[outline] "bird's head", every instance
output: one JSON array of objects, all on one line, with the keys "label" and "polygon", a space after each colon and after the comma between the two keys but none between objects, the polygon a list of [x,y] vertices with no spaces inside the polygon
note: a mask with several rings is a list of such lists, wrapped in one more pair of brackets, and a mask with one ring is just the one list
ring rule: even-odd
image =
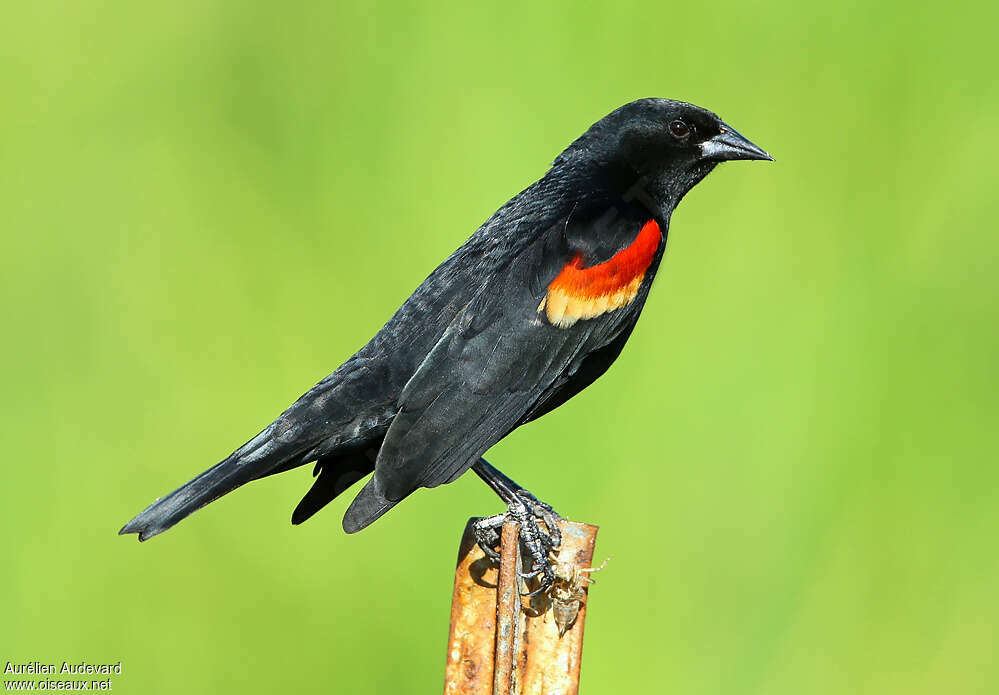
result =
[{"label": "bird's head", "polygon": [[689,103],[657,98],[647,98],[631,102],[617,109],[597,122],[561,154],[554,165],[576,165],[584,169],[612,172],[614,180],[620,180],[619,185],[629,187],[639,180],[646,181],[660,203],[671,209],[687,192],[720,162],[731,160],[774,160],[768,153],[741,135],[712,112]]}]

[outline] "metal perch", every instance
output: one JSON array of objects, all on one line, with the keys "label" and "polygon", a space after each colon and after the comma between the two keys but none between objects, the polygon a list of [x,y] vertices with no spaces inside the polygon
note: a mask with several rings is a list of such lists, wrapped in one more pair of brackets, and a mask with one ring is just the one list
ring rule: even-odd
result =
[{"label": "metal perch", "polygon": [[466,526],[460,546],[455,577],[444,694],[450,695],[573,695],[578,692],[583,635],[587,605],[588,572],[592,563],[597,527],[573,522],[559,522],[563,540],[556,559],[556,585],[549,594],[530,598],[521,595],[528,589],[516,577],[521,564],[517,523],[509,522],[503,526],[500,567],[489,561],[475,543],[471,519]]}]

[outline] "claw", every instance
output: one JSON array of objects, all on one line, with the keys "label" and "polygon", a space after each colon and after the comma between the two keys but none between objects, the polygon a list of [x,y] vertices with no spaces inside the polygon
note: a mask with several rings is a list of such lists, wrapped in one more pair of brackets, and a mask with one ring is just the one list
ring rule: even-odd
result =
[{"label": "claw", "polygon": [[531,597],[548,591],[555,581],[550,558],[551,550],[560,543],[557,527],[554,522],[549,527],[546,521],[547,533],[539,528],[537,519],[542,517],[535,508],[530,510],[518,510],[513,512],[520,525],[520,539],[523,547],[532,560],[531,571],[521,575],[526,579],[538,577],[539,587],[524,595]]},{"label": "claw", "polygon": [[549,563],[546,563],[546,565],[538,570],[539,573],[543,571],[543,576],[539,582],[538,588],[533,591],[526,594],[529,598],[548,591],[554,584],[555,578]]},{"label": "claw", "polygon": [[[560,547],[562,539],[558,523],[562,518],[549,505],[540,501],[525,489],[517,489],[514,498],[509,501],[507,513],[480,519],[474,523],[474,532],[477,543],[487,557],[496,563],[501,559],[496,547],[500,540],[499,530],[508,519],[519,525],[519,539],[525,558],[530,557],[530,571],[518,571],[518,576],[525,581],[537,578],[537,589],[522,595],[531,597],[548,592],[555,583],[555,577],[550,556],[555,548]],[[544,531],[539,523],[543,523]]]},{"label": "claw", "polygon": [[488,558],[494,562],[499,562],[500,558],[500,553],[494,548],[500,543],[500,537],[496,529],[502,526],[506,519],[506,515],[501,514],[483,518],[477,520],[473,526],[473,532],[478,546]]},{"label": "claw", "polygon": [[550,508],[540,516],[545,524],[547,529],[551,547],[556,548],[561,545],[561,533],[557,521],[562,519]]}]

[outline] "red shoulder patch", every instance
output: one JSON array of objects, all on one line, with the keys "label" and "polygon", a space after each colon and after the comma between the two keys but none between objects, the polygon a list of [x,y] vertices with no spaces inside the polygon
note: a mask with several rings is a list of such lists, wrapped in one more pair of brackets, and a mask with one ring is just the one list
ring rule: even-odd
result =
[{"label": "red shoulder patch", "polygon": [[656,220],[648,220],[634,241],[605,262],[586,268],[582,267],[582,258],[578,255],[569,262],[549,285],[547,293],[538,308],[538,313],[545,311],[549,322],[558,327],[565,328],[582,319],[589,319],[625,306],[634,299],[662,241],[662,234]]}]

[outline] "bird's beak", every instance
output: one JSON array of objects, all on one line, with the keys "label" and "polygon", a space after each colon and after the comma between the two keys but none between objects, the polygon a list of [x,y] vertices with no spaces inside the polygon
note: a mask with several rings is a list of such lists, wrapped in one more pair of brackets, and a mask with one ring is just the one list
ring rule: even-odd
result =
[{"label": "bird's beak", "polygon": [[774,161],[772,157],[764,150],[750,141],[728,126],[722,126],[721,132],[714,137],[701,143],[702,155],[704,159],[719,161],[736,160],[765,160]]}]

